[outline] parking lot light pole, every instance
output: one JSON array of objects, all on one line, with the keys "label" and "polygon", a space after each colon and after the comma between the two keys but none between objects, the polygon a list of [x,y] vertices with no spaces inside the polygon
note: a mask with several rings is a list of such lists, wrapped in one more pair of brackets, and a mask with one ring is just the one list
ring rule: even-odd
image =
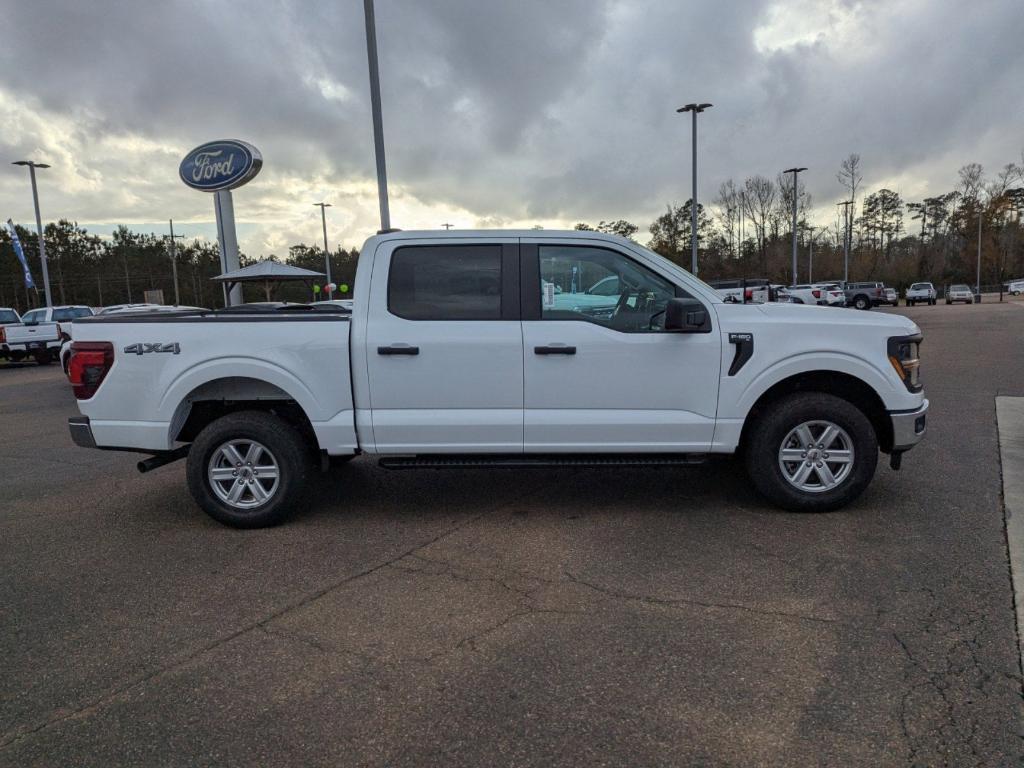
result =
[{"label": "parking lot light pole", "polygon": [[697,192],[697,114],[713,106],[711,103],[691,103],[677,109],[677,113],[692,112],[692,185],[691,208],[691,273],[696,276],[698,272],[698,215]]},{"label": "parking lot light pole", "polygon": [[173,220],[169,220],[169,226],[170,234],[166,236],[169,240],[170,258],[171,258],[175,300],[175,306],[180,305],[179,281],[178,276],[176,252],[176,238],[184,239],[185,235],[175,235],[173,228]]},{"label": "parking lot light pole", "polygon": [[978,221],[977,259],[976,286],[976,291],[978,304],[981,300],[980,281],[982,245],[982,212],[979,202]]},{"label": "parking lot light pole", "polygon": [[793,173],[792,229],[792,284],[797,285],[797,258],[798,242],[797,221],[798,173],[808,169],[805,167],[793,167],[784,171],[784,173]]},{"label": "parking lot light pole", "polygon": [[[329,256],[326,224],[325,211],[326,207],[332,207],[332,204],[322,202],[313,204],[321,208],[322,219],[323,237],[325,255],[326,271],[326,280],[329,287],[332,283],[330,258]],[[328,286],[328,300],[333,299],[333,292]]]},{"label": "parking lot light pole", "polygon": [[30,171],[31,183],[37,228],[38,244],[44,287],[45,302],[47,307],[52,306],[52,302],[44,237],[39,205],[35,168],[45,169],[51,167],[47,164],[24,160],[11,163],[18,166],[27,166]]},{"label": "parking lot light pole", "polygon": [[383,135],[381,103],[374,6],[373,0],[364,0],[364,13],[366,33],[374,140],[381,227],[381,231],[387,231],[391,229],[387,185],[384,139]]},{"label": "parking lot light pole", "polygon": [[850,226],[850,208],[853,204],[853,200],[837,203],[837,206],[844,206],[844,229],[843,238],[844,260],[844,283],[849,281],[848,269],[849,265]]}]

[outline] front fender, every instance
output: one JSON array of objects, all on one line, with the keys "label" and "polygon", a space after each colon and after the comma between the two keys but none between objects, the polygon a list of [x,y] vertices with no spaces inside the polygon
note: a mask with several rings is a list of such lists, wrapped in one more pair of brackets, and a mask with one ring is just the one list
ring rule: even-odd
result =
[{"label": "front fender", "polygon": [[887,409],[894,410],[917,407],[921,395],[908,392],[891,369],[886,370],[862,358],[840,352],[815,351],[797,354],[777,361],[745,381],[730,381],[728,377],[723,379],[720,418],[745,418],[759,398],[774,385],[784,380],[801,374],[825,371],[843,373],[861,380],[875,391]]}]

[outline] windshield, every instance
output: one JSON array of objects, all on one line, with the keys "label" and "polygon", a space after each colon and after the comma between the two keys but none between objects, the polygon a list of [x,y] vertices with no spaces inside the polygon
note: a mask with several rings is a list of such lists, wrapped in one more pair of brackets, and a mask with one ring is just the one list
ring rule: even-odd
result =
[{"label": "windshield", "polygon": [[14,310],[0,310],[0,324],[15,324],[20,322],[20,318]]}]

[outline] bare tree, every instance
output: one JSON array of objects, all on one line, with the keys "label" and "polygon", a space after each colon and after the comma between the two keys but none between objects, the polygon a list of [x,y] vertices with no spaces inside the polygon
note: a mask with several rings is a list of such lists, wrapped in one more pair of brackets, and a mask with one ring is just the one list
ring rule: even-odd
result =
[{"label": "bare tree", "polygon": [[740,221],[740,192],[731,178],[720,185],[718,196],[714,202],[718,209],[718,216],[727,234],[727,240],[730,252],[733,256],[738,256],[738,246],[740,239],[739,227]]},{"label": "bare tree", "polygon": [[763,176],[757,175],[744,181],[744,210],[754,227],[755,231],[755,237],[760,258],[762,273],[767,274],[767,230],[771,217],[777,192],[775,185],[771,180]]}]

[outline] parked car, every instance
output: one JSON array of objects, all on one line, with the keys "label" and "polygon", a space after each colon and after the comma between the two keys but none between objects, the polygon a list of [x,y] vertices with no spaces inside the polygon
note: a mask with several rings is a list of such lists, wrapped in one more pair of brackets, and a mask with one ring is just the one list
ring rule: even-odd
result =
[{"label": "parked car", "polygon": [[1005,284],[1006,288],[1006,291],[1015,296],[1020,295],[1024,292],[1024,279],[1019,280],[1012,280]]},{"label": "parked car", "polygon": [[884,287],[883,292],[882,299],[879,304],[896,307],[899,303],[899,299],[898,292],[893,287]]},{"label": "parked car", "polygon": [[974,303],[974,294],[969,286],[962,284],[954,284],[946,291],[945,304],[950,304],[960,302],[971,304]]},{"label": "parked car", "polygon": [[764,303],[773,300],[773,293],[770,281],[762,278],[755,278],[751,279],[723,279],[710,281],[706,284],[715,289],[724,301],[731,303]]},{"label": "parked car", "polygon": [[[369,238],[358,261],[353,312],[293,311],[271,308],[87,318],[76,322],[69,374],[81,414],[68,423],[77,445],[151,453],[138,467],[146,471],[187,456],[186,476],[193,498],[210,516],[230,526],[257,527],[278,523],[299,506],[308,471],[332,457],[378,455],[384,468],[634,466],[696,463],[708,454],[732,454],[743,441],[746,470],[758,492],[786,510],[835,510],[857,497],[872,480],[880,450],[891,455],[891,467],[925,435],[928,405],[919,377],[920,328],[900,314],[871,317],[844,310],[823,313],[781,304],[732,304],[682,268],[634,242],[604,233],[521,230],[495,233],[391,232]],[[551,305],[542,288],[574,266],[587,273],[618,277],[616,311],[607,318]]]},{"label": "parked car", "polygon": [[95,312],[96,315],[101,315],[132,309],[139,309],[151,307],[160,307],[165,305],[150,303],[127,303],[107,306]]},{"label": "parked car", "polygon": [[911,285],[907,290],[905,296],[906,306],[913,306],[919,303],[926,303],[929,305],[935,305],[937,293],[932,283],[928,282],[919,282]]},{"label": "parked car", "polygon": [[28,311],[23,315],[22,320],[25,324],[37,323],[56,322],[60,329],[62,336],[70,337],[71,324],[75,318],[92,316],[94,313],[91,307],[83,305],[60,305],[51,307],[41,307]]},{"label": "parked car", "polygon": [[795,303],[829,306],[844,306],[846,300],[844,291],[836,285],[822,284],[803,284],[786,288],[787,293],[793,298]]}]

